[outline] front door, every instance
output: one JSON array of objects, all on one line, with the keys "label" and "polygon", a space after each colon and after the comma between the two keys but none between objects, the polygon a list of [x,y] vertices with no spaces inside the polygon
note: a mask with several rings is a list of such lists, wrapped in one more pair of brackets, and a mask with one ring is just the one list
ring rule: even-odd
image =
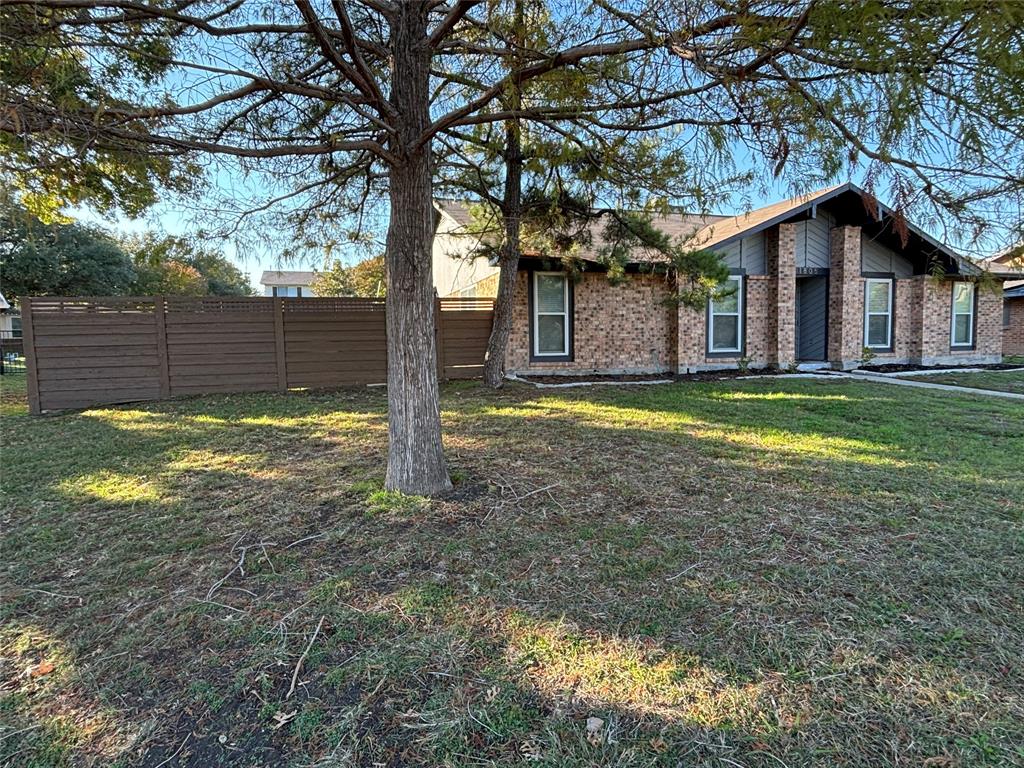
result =
[{"label": "front door", "polygon": [[827,348],[828,294],[826,276],[799,277],[796,282],[796,319],[795,326],[797,359],[804,362],[821,361],[826,360]]}]

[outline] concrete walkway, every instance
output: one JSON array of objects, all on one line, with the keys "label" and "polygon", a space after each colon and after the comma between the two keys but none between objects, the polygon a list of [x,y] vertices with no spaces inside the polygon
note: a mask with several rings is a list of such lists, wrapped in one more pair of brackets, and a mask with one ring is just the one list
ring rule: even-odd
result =
[{"label": "concrete walkway", "polygon": [[836,371],[832,375],[861,380],[900,386],[912,387],[952,392],[959,394],[980,395],[997,397],[1015,400],[1024,401],[1024,394],[951,385],[909,380],[878,374],[859,372],[840,372]]}]

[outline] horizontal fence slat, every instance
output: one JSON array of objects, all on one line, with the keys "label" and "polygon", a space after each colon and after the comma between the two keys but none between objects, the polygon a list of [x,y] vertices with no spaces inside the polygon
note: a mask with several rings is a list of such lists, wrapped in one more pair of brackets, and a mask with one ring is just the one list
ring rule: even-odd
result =
[{"label": "horizontal fence slat", "polygon": [[159,366],[154,361],[153,365],[140,366],[102,367],[82,367],[76,366],[65,368],[39,369],[39,382],[45,382],[72,379],[117,379],[121,377],[157,377],[159,373]]},{"label": "horizontal fence slat", "polygon": [[221,384],[230,386],[239,385],[266,384],[270,386],[276,384],[276,371],[269,374],[257,372],[251,373],[235,373],[228,375],[209,374],[205,375],[200,373],[192,374],[172,374],[170,378],[171,386],[216,386]]}]

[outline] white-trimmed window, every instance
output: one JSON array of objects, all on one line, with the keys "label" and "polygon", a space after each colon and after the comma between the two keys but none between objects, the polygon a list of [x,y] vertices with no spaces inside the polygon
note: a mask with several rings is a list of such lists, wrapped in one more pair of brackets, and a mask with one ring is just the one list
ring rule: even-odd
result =
[{"label": "white-trimmed window", "polygon": [[973,345],[974,335],[975,285],[969,282],[954,282],[952,288],[951,339],[951,347],[969,347]]},{"label": "white-trimmed window", "polygon": [[275,286],[272,290],[272,295],[276,297],[303,297],[303,291],[302,286]]},{"label": "white-trimmed window", "polygon": [[533,356],[539,358],[567,358],[570,353],[570,292],[569,281],[566,274],[561,272],[533,272]]},{"label": "white-trimmed window", "polygon": [[892,349],[893,292],[893,279],[872,278],[866,280],[865,291],[864,346],[873,349]]},{"label": "white-trimmed window", "polygon": [[743,343],[743,275],[732,275],[718,286],[718,296],[710,299],[708,310],[708,351],[712,354],[737,353],[742,351]]}]

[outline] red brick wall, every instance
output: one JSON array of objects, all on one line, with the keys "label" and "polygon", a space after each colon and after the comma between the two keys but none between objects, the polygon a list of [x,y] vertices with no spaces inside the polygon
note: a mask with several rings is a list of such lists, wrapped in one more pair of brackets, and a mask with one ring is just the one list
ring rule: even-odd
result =
[{"label": "red brick wall", "polygon": [[921,350],[920,359],[915,361],[926,365],[939,364],[966,364],[978,362],[998,362],[1002,354],[1002,308],[1001,293],[996,290],[981,287],[977,288],[976,340],[975,349],[952,349],[950,343],[951,304],[953,281],[936,279],[931,277],[919,277],[923,296],[921,311]]},{"label": "red brick wall", "polygon": [[512,329],[507,354],[506,369],[511,372],[572,372],[595,371],[620,372],[659,372],[673,370],[675,362],[675,308],[665,303],[670,294],[670,286],[666,277],[659,275],[630,275],[620,284],[612,285],[604,274],[586,272],[574,286],[574,360],[569,362],[530,362],[528,272],[521,271],[518,276],[515,291]]},{"label": "red brick wall", "polygon": [[831,229],[831,257],[829,281],[828,359],[834,367],[847,368],[854,367],[862,356],[863,344],[863,313],[864,287],[861,278],[861,231],[859,227],[842,226]]},{"label": "red brick wall", "polygon": [[771,313],[768,330],[772,337],[772,348],[769,360],[781,368],[786,368],[796,361],[795,337],[796,275],[796,227],[792,224],[781,224],[765,232],[766,271],[770,279],[771,290],[769,300],[779,311]]},{"label": "red brick wall", "polygon": [[1003,355],[1024,355],[1024,297],[1006,300],[1009,306],[1009,320],[1010,324],[1002,329],[1003,349]]},{"label": "red brick wall", "polygon": [[[775,313],[771,311],[775,288],[773,279],[767,276],[748,276],[745,281],[745,332],[746,346],[745,353],[751,367],[759,368],[774,364],[777,349]],[[705,310],[695,310],[680,305],[677,312],[678,332],[677,364],[679,372],[690,372],[711,367],[735,367],[740,357],[707,357],[707,315]]]}]

